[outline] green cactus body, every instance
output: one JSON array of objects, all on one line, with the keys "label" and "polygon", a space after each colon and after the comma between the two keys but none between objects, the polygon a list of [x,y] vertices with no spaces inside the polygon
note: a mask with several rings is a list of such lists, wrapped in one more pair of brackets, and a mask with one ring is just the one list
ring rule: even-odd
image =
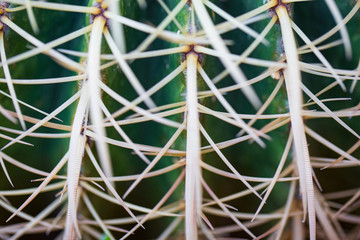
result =
[{"label": "green cactus body", "polygon": [[[359,1],[347,0],[306,1],[274,0],[202,0],[140,0],[52,1],[10,0],[1,2],[0,36],[4,41],[4,52],[1,46],[0,97],[0,163],[3,170],[0,193],[0,239],[175,239],[359,239],[359,200],[358,167],[360,130],[357,121],[359,115],[357,82],[359,74]],[[14,186],[5,180],[8,174]],[[45,112],[29,108],[35,107]]]},{"label": "green cactus body", "polygon": [[[58,64],[49,55],[43,54],[33,54],[33,57],[11,64],[9,63],[22,53],[29,52],[36,47],[33,43],[29,43],[25,38],[14,31],[11,27],[7,27],[4,36],[5,53],[8,61],[11,78],[23,80],[24,79],[35,80],[56,77],[66,77],[75,75],[73,71],[66,69]],[[40,119],[44,118],[45,114],[50,112],[70,97],[77,84],[74,81],[62,84],[31,84],[33,83],[14,84],[15,91],[18,99],[27,104],[43,111],[42,113],[20,104],[22,115],[36,119]],[[24,141],[31,142],[34,146],[26,146],[22,151],[15,147],[2,151],[3,154],[41,171],[51,171],[60,159],[63,154],[67,151],[68,138],[58,137],[60,138],[47,139],[36,137],[29,137]],[[81,16],[58,11],[42,11],[38,9],[34,9],[37,21],[41,26],[36,38],[45,43],[49,42],[79,28],[83,24]],[[30,179],[36,179],[43,176],[31,173],[23,169],[14,169],[14,166],[6,162],[5,156],[2,156],[8,169],[10,179],[17,189],[30,187],[34,187],[38,184],[31,183]],[[8,18],[17,26],[19,26],[24,31],[32,35],[34,34],[29,24],[27,15],[19,12],[8,13]],[[31,214],[37,214],[36,210],[41,208],[46,204],[50,204],[53,197],[53,193],[45,193],[35,200],[31,208],[26,211]],[[73,109],[67,109],[57,116],[62,122],[58,120],[52,121],[55,123],[70,126],[72,121]],[[21,131],[20,125],[12,123],[1,114],[0,115],[1,127]],[[2,107],[11,111],[15,112],[13,104],[10,98],[0,94],[0,103]],[[8,86],[4,83],[5,77],[2,69],[0,89],[2,92],[9,93]],[[4,190],[14,189],[2,174],[1,189]],[[44,127],[39,131],[43,133],[65,133],[65,131]],[[3,223],[10,215],[8,210],[1,209],[0,216]],[[62,47],[67,48],[76,47],[80,44],[77,41],[63,44]],[[24,200],[16,199],[11,203],[15,206],[20,206]],[[2,129],[2,133],[9,136],[14,137],[14,133],[9,132]],[[4,146],[9,141],[1,138],[1,145]],[[34,122],[30,123],[26,123],[27,130]],[[22,221],[19,219],[15,219],[14,224]],[[15,5],[9,5],[9,9],[15,7]],[[71,1],[63,1],[63,3],[70,3]],[[33,237],[39,237],[39,234]],[[48,236],[56,236],[52,234]]]}]

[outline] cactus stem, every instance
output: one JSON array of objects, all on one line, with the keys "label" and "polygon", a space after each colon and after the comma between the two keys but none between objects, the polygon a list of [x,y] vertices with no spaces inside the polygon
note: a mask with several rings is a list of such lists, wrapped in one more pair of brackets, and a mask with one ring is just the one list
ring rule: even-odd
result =
[{"label": "cactus stem", "polygon": [[[14,138],[8,136],[3,134],[0,134],[0,138],[8,140],[10,140],[10,141],[14,139]],[[27,142],[21,141],[19,141],[19,143],[30,146],[34,146],[33,145]],[[11,130],[7,132],[13,132],[13,133],[16,132],[18,133],[22,131],[18,131],[14,130],[12,131],[12,129],[7,129],[5,128],[1,130]]]},{"label": "cactus stem", "polygon": [[301,84],[301,87],[306,94],[320,107],[326,112],[336,121],[344,128],[348,131],[353,135],[359,139],[360,139],[360,135],[358,134],[349,126],[337,116],[321,101],[303,84]]},{"label": "cactus stem", "polygon": [[343,22],[343,18],[334,0],[325,0],[325,2],[328,6],[333,17],[340,28],[340,33],[345,49],[345,55],[348,60],[351,60],[352,56],[352,49],[349,35],[346,27],[344,23]]},{"label": "cactus stem", "polygon": [[230,211],[229,210],[222,201],[223,200],[219,199],[216,195],[210,188],[203,178],[201,176],[201,181],[202,185],[207,192],[211,197],[218,205],[223,211],[226,215],[227,215],[242,229],[250,236],[254,239],[256,239],[256,236],[242,223],[238,220],[234,214]]},{"label": "cactus stem", "polygon": [[339,77],[337,73],[336,73],[334,69],[331,65],[321,53],[319,50],[311,41],[301,30],[293,21],[291,21],[291,25],[293,29],[307,45],[317,57],[320,60],[333,76],[343,90],[344,92],[346,89],[346,88],[343,82]]},{"label": "cactus stem", "polygon": [[[343,160],[347,157],[343,156],[340,156],[340,157],[336,159],[336,160],[325,166],[321,168],[320,169],[320,170],[324,170],[328,168],[332,167],[342,162],[343,162]],[[351,154],[360,147],[360,141],[357,141],[353,146],[346,151],[347,154]],[[358,163],[353,162],[356,164]]]},{"label": "cactus stem", "polygon": [[[360,7],[360,1],[358,0],[352,9],[347,15],[346,17],[342,19],[341,23],[339,23],[334,27],[328,31],[323,35],[316,39],[312,41],[312,44],[315,46],[319,44],[328,39],[336,33],[345,25],[357,14]],[[308,46],[306,43],[305,45],[300,47],[299,50],[303,50],[309,47]],[[317,93],[316,96],[318,96]]]},{"label": "cactus stem", "polygon": [[[13,140],[15,139],[4,134],[0,133],[0,138],[1,138],[12,141]],[[19,141],[19,143],[29,146],[35,146],[30,143],[22,141]],[[17,130],[12,131],[12,129],[5,129],[7,128],[1,130],[11,130],[8,132],[14,132],[12,133],[16,132],[18,133],[22,131],[15,131]]]},{"label": "cactus stem", "polygon": [[170,236],[172,232],[176,231],[175,230],[182,221],[183,219],[183,217],[178,217],[174,219],[169,225],[161,234],[157,239],[160,240],[165,240],[169,239]]},{"label": "cactus stem", "polygon": [[[54,50],[48,50],[47,54],[51,57],[53,57],[57,62],[61,64],[67,68],[72,70],[76,72],[84,72],[84,69],[82,65],[68,58]],[[38,47],[41,47],[45,44],[40,41],[22,29],[5,16],[1,17],[1,19],[2,23],[3,22],[13,30],[25,39],[31,43]]]},{"label": "cactus stem", "polygon": [[[241,55],[239,59],[236,60],[236,64],[238,65],[247,59],[247,58],[255,49],[260,43],[262,39],[266,36],[274,25],[277,20],[277,16],[273,16],[271,20],[263,30],[259,36],[251,44]],[[224,71],[219,74],[213,79],[213,83],[215,84],[222,80],[224,78],[229,74],[229,72],[226,68]]]},{"label": "cactus stem", "polygon": [[[242,22],[247,25],[252,23],[255,22],[270,18],[268,13],[262,13],[268,10],[270,8],[274,6],[274,2],[269,2],[263,5],[262,5],[257,8],[237,17],[234,19],[238,22]],[[227,21],[224,22],[216,25],[215,24],[215,29],[216,29],[218,33],[222,34],[230,31],[236,28],[231,22]],[[204,30],[199,30],[196,34],[200,36],[204,34]]]},{"label": "cactus stem", "polygon": [[[259,59],[247,57],[244,54],[240,55],[230,54],[230,58],[238,64],[243,63],[256,66],[270,68],[276,68],[280,69],[286,67],[286,64],[282,62],[278,62]],[[218,52],[212,49],[205,47],[197,45],[193,49],[199,54],[205,54],[217,57],[220,55]],[[225,69],[225,70],[216,76],[212,81],[214,84],[219,82],[220,81],[226,76],[230,73]],[[244,84],[250,85],[252,85],[248,83]]]},{"label": "cactus stem", "polygon": [[141,52],[148,48],[148,47],[159,35],[159,34],[163,32],[166,27],[170,24],[170,22],[174,20],[176,16],[183,8],[187,2],[187,0],[181,0],[171,12],[167,16],[157,27],[155,32],[153,32],[138,46],[134,52]]},{"label": "cactus stem", "polygon": [[[262,115],[273,100],[280,89],[284,82],[284,78],[282,77],[281,77],[273,91],[272,91],[270,95],[261,107],[256,113],[256,115],[246,124],[250,127],[258,120],[258,116]],[[243,135],[245,131],[243,130],[242,130],[236,135],[239,136]]]},{"label": "cactus stem", "polygon": [[176,180],[171,186],[170,188],[166,193],[150,212],[147,214],[142,218],[140,223],[139,223],[135,226],[127,233],[121,238],[121,240],[125,239],[132,234],[133,234],[136,229],[137,229],[144,223],[153,215],[157,212],[160,207],[167,201],[182,181],[185,175],[185,171],[183,170],[180,174],[178,178]]},{"label": "cactus stem", "polygon": [[354,162],[359,163],[359,160],[343,150],[338,147],[334,144],[324,138],[320,135],[314,131],[307,127],[306,126],[305,130],[307,134],[320,143],[328,148],[342,156],[346,157],[347,159]]},{"label": "cactus stem", "polygon": [[180,135],[185,128],[185,123],[182,123],[180,126],[169,140],[165,145],[158,153],[156,156],[151,162],[136,179],[127,190],[123,196],[123,198],[126,198],[137,185],[142,181],[146,174],[148,174],[151,170],[161,159],[164,155],[170,148],[174,143],[176,140]]},{"label": "cactus stem", "polygon": [[50,213],[56,210],[63,202],[64,201],[59,201],[56,199],[46,207],[37,215],[30,220],[27,224],[17,231],[16,232],[9,240],[15,240],[19,238],[23,235],[30,229],[41,222],[43,218],[47,217]]},{"label": "cactus stem", "polygon": [[278,166],[274,175],[266,191],[266,193],[261,202],[251,221],[252,222],[254,221],[257,216],[260,212],[265,203],[269,196],[276,183],[278,182],[279,178],[280,175],[285,164],[287,158],[289,154],[291,148],[293,137],[292,133],[290,133],[285,147],[281,158],[279,162]]},{"label": "cactus stem", "polygon": [[[222,94],[223,93],[234,91],[242,88],[246,85],[251,85],[263,80],[267,77],[270,76],[276,72],[284,67],[285,65],[281,63],[278,63],[276,67],[273,69],[271,69],[271,68],[267,70],[262,74],[252,79],[250,79],[246,82],[241,84],[235,84],[235,85],[222,88],[219,88],[219,90]],[[200,97],[201,96],[208,95],[214,95],[210,92],[212,91],[203,91],[199,92]],[[244,63],[250,63],[251,58],[250,60],[248,57],[248,60],[244,60]],[[213,78],[212,82],[215,84],[215,82],[214,80],[219,78]],[[254,65],[256,65],[255,62]]]},{"label": "cactus stem", "polygon": [[114,118],[111,115],[111,114],[104,104],[101,99],[99,101],[101,109],[105,114],[105,116],[109,119],[113,126],[119,134],[132,148],[135,152],[146,164],[150,164],[150,160],[142,153],[128,136],[116,122]]},{"label": "cactus stem", "polygon": [[[229,72],[233,78],[235,82],[239,84],[247,81],[246,77],[242,71],[231,61],[229,57],[230,53],[226,46],[224,42],[217,32],[213,23],[203,3],[199,0],[193,0],[192,3],[194,7],[200,22],[208,36],[214,49],[219,52],[220,59]],[[245,95],[254,108],[258,109],[261,105],[261,102],[254,90],[251,86],[245,86],[242,90]]]},{"label": "cactus stem", "polygon": [[[81,36],[91,31],[93,25],[90,25],[75,31],[45,44],[41,43],[35,39],[28,41],[33,43],[37,42],[39,44],[33,44],[38,47],[30,50],[14,56],[8,59],[8,64],[13,64],[29,58],[36,55],[40,53],[44,53],[54,57],[55,61],[58,59],[58,63],[59,62],[67,68],[76,72],[84,72],[84,69],[82,65],[58,53],[52,49],[57,46],[65,43]],[[76,66],[70,66],[73,62]],[[0,63],[0,66],[2,66],[2,63]],[[61,63],[61,59],[62,61],[64,63]],[[24,37],[26,39],[25,34]]]},{"label": "cactus stem", "polygon": [[209,40],[206,39],[189,36],[185,36],[174,33],[166,30],[160,31],[156,28],[154,28],[146,24],[141,23],[125,17],[116,15],[108,11],[106,11],[105,13],[104,11],[104,16],[115,21],[118,21],[123,24],[140,31],[152,34],[155,33],[160,37],[171,42],[185,45],[197,43],[198,44],[209,44]]},{"label": "cactus stem", "polygon": [[[185,161],[180,160],[174,164],[171,165],[167,167],[165,167],[161,169],[155,170],[147,174],[145,174],[144,178],[148,178],[161,175],[162,174],[170,172],[174,170],[182,167],[185,165]],[[110,177],[105,178],[110,182],[114,182],[131,181],[136,180],[140,175],[141,174],[136,174],[134,175],[119,176],[108,178]],[[81,176],[80,179],[84,181],[88,181],[93,183],[97,182],[101,182],[104,181],[102,177],[87,177]],[[66,177],[60,176],[57,177],[60,178],[65,178],[66,180]],[[7,194],[2,191],[0,192],[5,195]],[[37,181],[44,180],[42,179],[37,179]]]},{"label": "cactus stem", "polygon": [[[148,178],[161,175],[162,174],[167,173],[179,168],[184,167],[185,163],[186,162],[181,160],[167,167],[157,170],[155,170],[145,175],[144,178]],[[114,181],[132,181],[137,179],[140,175],[141,174],[138,174],[134,175],[120,176],[118,177],[108,178],[109,180]],[[101,179],[97,178],[83,178],[86,180],[90,179],[93,180],[101,181]],[[159,152],[158,150],[157,153]]]},{"label": "cactus stem", "polygon": [[[207,0],[203,2],[206,6],[215,12],[220,16],[222,17],[230,23],[237,27],[239,29],[246,33],[255,39],[259,38],[259,34],[255,31],[241,22],[236,20],[236,19],[225,11],[220,8],[213,3]],[[260,38],[262,43],[267,46],[269,45],[269,41],[268,40],[264,38]]]},{"label": "cactus stem", "polygon": [[[100,190],[96,189],[88,184],[87,182],[83,182],[82,185],[84,189],[92,193],[105,200],[113,203],[119,205],[118,201],[114,198],[112,197]],[[182,216],[181,214],[175,213],[173,213],[183,209],[183,205],[182,201],[178,201],[180,202],[174,204],[175,205],[176,204],[176,206],[171,208],[172,209],[167,209],[163,211],[157,211],[158,215],[177,217]],[[128,203],[129,207],[137,211],[145,213],[148,213],[152,211],[152,209],[147,208],[133,204]],[[125,223],[135,223],[134,219],[132,219],[126,218],[128,219],[124,219],[120,220],[120,222]]]},{"label": "cactus stem", "polygon": [[25,137],[30,133],[34,132],[34,131],[42,126],[55,116],[61,112],[71,104],[76,101],[76,99],[80,96],[81,92],[80,91],[76,93],[70,98],[52,112],[51,113],[26,131],[21,134],[13,140],[4,146],[1,150],[2,151],[20,140]]},{"label": "cactus stem", "polygon": [[[153,120],[157,122],[171,127],[177,128],[181,125],[179,123],[163,118],[153,114],[150,112],[139,107],[135,106],[131,108],[133,110],[139,114],[142,115],[147,118]],[[99,82],[101,88],[115,100],[125,106],[131,106],[131,102],[125,99],[110,88],[103,83],[101,82]]]},{"label": "cactus stem", "polygon": [[354,204],[354,203],[360,196],[360,191],[357,191],[355,195],[351,197],[352,198],[348,200],[335,214],[335,216],[338,215],[349,207],[352,205],[350,204]]},{"label": "cactus stem", "polygon": [[[111,117],[116,118],[120,116],[126,112],[142,102],[145,98],[145,97],[153,95],[155,93],[163,87],[173,79],[184,70],[186,66],[185,62],[182,63],[182,64],[169,74],[148,90],[145,95],[141,95],[130,103],[132,104],[128,106],[125,106],[122,108],[113,113]],[[108,120],[106,118],[105,122]]]},{"label": "cactus stem", "polygon": [[[177,19],[176,18],[172,18],[174,19],[172,20],[177,27],[180,32],[184,35],[188,34],[187,33],[183,26],[181,26],[181,25]],[[161,7],[165,10],[168,15],[171,14],[171,10],[168,7],[164,2],[163,0],[157,0]]]},{"label": "cactus stem", "polygon": [[82,198],[85,204],[89,210],[91,214],[94,218],[97,223],[98,223],[100,227],[106,235],[108,239],[109,237],[111,240],[115,240],[114,236],[111,233],[106,225],[97,212],[95,208],[88,197],[86,193],[83,193],[82,196]]},{"label": "cactus stem", "polygon": [[[241,119],[239,117],[236,112],[232,107],[226,100],[216,87],[211,81],[210,79],[200,65],[199,67],[198,65],[199,72],[210,89],[214,94],[221,104],[230,114],[235,120],[238,124],[240,126],[257,142],[260,146],[265,147],[265,146],[264,142],[260,139],[256,132],[252,129]],[[261,198],[259,195],[257,197]]]},{"label": "cactus stem", "polygon": [[127,205],[119,195],[113,185],[113,182],[110,182],[107,177],[98,164],[88,144],[87,143],[85,147],[88,155],[97,172],[98,172],[105,184],[116,199],[119,203],[130,215],[133,219],[143,227],[140,223],[138,219],[136,217],[131,211]]},{"label": "cactus stem", "polygon": [[287,223],[288,218],[290,214],[291,209],[293,204],[293,200],[295,195],[296,185],[296,181],[292,181],[290,187],[290,189],[288,195],[287,201],[285,206],[284,213],[277,231],[275,240],[279,240],[282,239],[282,235],[284,230]]},{"label": "cactus stem", "polygon": [[[28,174],[39,175],[32,182],[39,181],[37,188],[0,191],[0,206],[11,213],[8,221],[15,217],[24,219],[22,223],[7,223],[0,233],[10,239],[22,238],[24,234],[52,232],[67,240],[94,238],[130,238],[144,224],[148,225],[145,235],[187,240],[249,237],[253,239],[282,239],[290,235],[295,239],[325,237],[332,239],[356,238],[355,212],[360,194],[358,190],[342,190],[329,195],[320,193],[322,186],[326,192],[332,179],[322,178],[316,179],[315,170],[321,168],[357,167],[360,137],[350,117],[360,117],[360,105],[346,107],[355,102],[357,97],[331,96],[329,94],[345,94],[346,84],[352,82],[350,91],[354,91],[359,76],[360,62],[357,69],[341,69],[345,64],[335,56],[345,47],[345,58],[358,53],[355,48],[351,49],[350,42],[356,42],[356,23],[360,5],[360,0],[347,0],[338,4],[333,0],[308,5],[326,7],[317,12],[335,20],[334,27],[314,41],[307,37],[317,33],[312,28],[301,29],[292,21],[291,17],[308,19],[307,6],[291,9],[292,4],[307,0],[244,0],[243,5],[231,0],[218,5],[209,0],[157,0],[161,5],[139,9],[136,2],[123,0],[93,0],[83,2],[90,7],[33,0],[3,0],[0,6],[0,58],[5,77],[0,79],[4,91],[0,91],[1,104],[10,110],[0,107],[0,118],[8,117],[25,130],[9,127],[7,120],[0,128],[0,140],[6,144],[0,151],[0,164],[10,184],[15,180],[8,164]],[[67,154],[56,158],[50,173],[23,163],[21,151],[9,149],[14,159],[1,151],[11,146],[25,148],[27,144],[42,152],[45,147],[44,158],[53,153],[52,147],[62,146],[66,140]],[[61,96],[48,96],[63,102],[48,113],[35,107],[40,99],[21,97],[20,90],[32,85],[39,90],[61,88]],[[255,157],[257,163],[275,164],[275,170],[261,169],[259,177],[235,166],[239,154]],[[113,176],[113,157],[125,158],[136,153],[133,175]],[[54,200],[33,216],[24,213],[29,205],[34,206],[39,194],[57,190]],[[61,22],[62,28],[56,28],[55,35],[62,34],[59,38],[46,43],[39,40],[50,37],[43,31],[54,30],[52,20],[37,26],[36,21],[45,17]],[[159,182],[167,193],[156,196],[149,192],[141,192],[147,181]],[[139,203],[125,202],[123,198],[136,199],[135,191],[151,197],[150,202]],[[153,142],[157,128],[169,135],[166,144]],[[160,218],[159,222],[168,217],[176,219],[164,230],[159,229],[158,224],[149,220]],[[7,196],[26,197],[20,208],[13,208]],[[260,198],[257,208],[251,214],[245,200]],[[141,41],[130,53],[126,52],[124,36],[134,43]],[[278,198],[287,199],[286,205],[278,209],[269,201]],[[139,135],[137,124],[151,130],[149,139]],[[115,188],[115,184],[130,183],[123,196]],[[154,74],[144,83],[138,77],[148,71]],[[116,204],[120,216],[108,211],[108,204]],[[344,141],[334,135],[338,130],[347,134]],[[261,158],[257,152],[262,146],[269,157]],[[125,80],[130,89],[121,89],[118,80]],[[37,36],[23,29],[29,28],[36,32],[40,26],[41,35]],[[129,65],[133,61],[140,59],[147,64],[145,68],[141,64]],[[145,51],[175,44],[173,48]],[[221,223],[222,218],[233,221],[232,225]],[[118,227],[123,224],[131,226],[129,231]],[[305,44],[298,48],[295,36]],[[17,44],[21,42],[28,43],[28,50]],[[49,78],[37,79],[31,73],[38,74]],[[94,205],[93,196],[97,199],[103,206]],[[162,70],[158,66],[163,60],[167,63]],[[48,214],[61,209],[55,218]],[[236,105],[238,96],[246,102]],[[26,110],[33,112],[36,116],[21,113]],[[66,164],[68,172],[59,175]],[[335,158],[325,157],[326,153],[335,154]],[[232,16],[237,9],[241,12],[240,16]],[[328,96],[322,99],[318,96],[326,92]],[[212,128],[212,124],[219,124],[220,129]],[[357,64],[357,59],[351,59],[351,65]],[[76,83],[80,90],[73,94]],[[351,187],[335,184],[335,188]],[[78,27],[84,20],[87,27]],[[46,63],[47,56],[55,62]],[[235,29],[243,35],[229,32]],[[326,133],[319,128],[332,129]],[[143,24],[148,20],[157,24]],[[123,33],[123,26],[131,31]],[[63,45],[69,49],[55,49]],[[156,139],[164,141],[163,134]],[[341,38],[334,42],[337,33]],[[341,110],[331,110],[332,105]],[[214,25],[220,19],[225,22]],[[147,0],[136,0],[142,4]],[[16,98],[27,99],[27,103]],[[298,58],[305,53],[301,62]],[[30,65],[35,67],[26,72]],[[271,212],[263,213],[268,208]]]},{"label": "cactus stem", "polygon": [[[217,168],[207,164],[204,162],[202,162],[201,165],[203,168],[218,175],[234,179],[238,179],[238,177],[233,173],[228,172]],[[247,181],[258,182],[262,182],[271,183],[273,179],[273,178],[252,177],[248,176],[243,176],[243,178]],[[300,178],[296,177],[280,177],[280,174],[277,178],[277,182],[287,182],[296,180],[296,181]],[[205,203],[207,204],[203,204],[203,206],[207,206],[212,204]],[[255,191],[256,190],[260,188],[257,187],[253,187]],[[248,189],[250,195],[252,193],[250,189]],[[264,190],[265,191],[259,195],[261,195],[266,191]],[[235,208],[232,209],[236,210]]]},{"label": "cactus stem", "polygon": [[33,190],[31,194],[24,203],[6,220],[9,221],[19,213],[42,191],[55,176],[65,164],[68,160],[68,153],[66,153],[59,162],[53,169],[46,177],[39,187],[38,186],[34,192]]},{"label": "cactus stem", "polygon": [[[241,191],[225,197],[219,199],[221,202],[225,202],[233,200],[253,193],[249,190],[251,189],[247,189],[242,191]],[[290,165],[289,167],[285,168],[279,177],[282,178],[288,175],[294,170],[294,166]],[[272,181],[266,181],[253,187],[255,188],[253,189],[257,190],[257,191],[267,187],[270,183]],[[203,208],[207,210],[208,212],[207,206],[209,206],[217,204],[218,203],[214,200],[215,201],[210,201],[204,204],[203,203]],[[299,177],[293,177],[288,180],[292,181],[297,181]],[[219,171],[215,172],[213,168],[211,171],[215,173],[219,174]],[[223,173],[220,175],[226,176],[230,176]],[[207,169],[212,169],[208,167],[210,165],[207,165],[206,170]],[[252,215],[247,218],[252,218]],[[233,178],[237,178],[234,175]],[[258,218],[260,218],[260,215],[258,215]],[[204,163],[203,166],[206,166]]]},{"label": "cactus stem", "polygon": [[210,145],[215,151],[228,168],[234,173],[238,180],[239,180],[251,191],[260,199],[262,199],[262,198],[255,190],[246,180],[234,167],[221,151],[217,146],[203,127],[203,126],[200,125],[200,130],[202,134],[209,143]]},{"label": "cactus stem", "polygon": [[[48,113],[41,110],[29,104],[18,99],[17,98],[18,103],[23,105],[33,110],[46,116],[50,115]],[[0,94],[1,94],[9,98],[11,98],[11,95],[8,94],[0,90]],[[62,122],[62,120],[56,117],[53,118],[57,120],[61,122]],[[17,117],[18,119],[19,115],[16,113],[12,114]],[[23,115],[24,120],[26,121],[25,117]],[[11,114],[13,113],[9,113]]]},{"label": "cactus stem", "polygon": [[107,29],[104,30],[104,35],[107,42],[114,56],[125,75],[135,90],[140,96],[144,95],[144,101],[145,103],[150,109],[156,107],[156,104],[151,100],[150,96],[146,95],[146,91],[145,90],[134,73],[129,66],[123,57],[120,51],[117,47],[113,39]]}]

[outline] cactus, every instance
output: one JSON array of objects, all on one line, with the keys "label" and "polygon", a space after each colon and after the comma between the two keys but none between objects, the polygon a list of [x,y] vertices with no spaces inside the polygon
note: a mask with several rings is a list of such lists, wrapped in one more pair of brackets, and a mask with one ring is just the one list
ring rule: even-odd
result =
[{"label": "cactus", "polygon": [[0,163],[3,172],[0,193],[0,239],[292,239],[359,239],[359,166],[360,129],[356,123],[360,113],[357,81],[359,77],[359,1],[347,0],[304,1],[298,0],[148,0],[42,1],[20,0],[2,0],[0,8],[0,55],[1,59],[0,84]]}]

